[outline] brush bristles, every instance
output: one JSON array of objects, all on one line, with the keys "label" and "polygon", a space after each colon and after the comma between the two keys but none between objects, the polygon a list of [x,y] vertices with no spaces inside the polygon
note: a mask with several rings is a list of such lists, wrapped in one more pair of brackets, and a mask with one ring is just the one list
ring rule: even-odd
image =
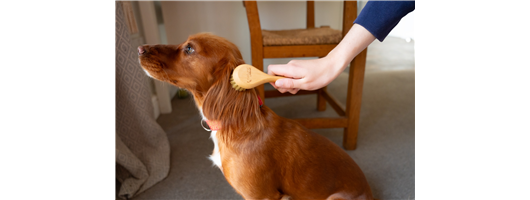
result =
[{"label": "brush bristles", "polygon": [[237,91],[243,91],[247,89],[241,87],[235,83],[233,76],[231,76],[230,81],[231,85],[232,83],[232,88],[233,88]]}]

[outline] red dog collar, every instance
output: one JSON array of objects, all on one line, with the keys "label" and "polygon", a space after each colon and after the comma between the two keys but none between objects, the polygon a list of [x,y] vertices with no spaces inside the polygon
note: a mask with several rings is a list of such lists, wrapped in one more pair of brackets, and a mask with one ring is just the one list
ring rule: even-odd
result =
[{"label": "red dog collar", "polygon": [[[216,121],[206,120],[202,119],[201,122],[201,126],[207,131],[216,131],[220,129],[221,127],[221,125],[220,121]],[[258,97],[260,108],[262,107],[263,103],[263,102],[258,94],[257,98]],[[203,122],[204,121],[205,121],[209,128],[204,127]]]},{"label": "red dog collar", "polygon": [[[204,120],[204,118],[201,122],[201,127],[202,125],[204,129],[208,131],[216,131],[220,129],[221,128],[221,124],[220,121],[216,121]],[[209,128],[204,127],[202,121],[205,121],[207,124]]]},{"label": "red dog collar", "polygon": [[263,103],[259,95],[256,97],[258,97],[260,108],[262,107]]}]

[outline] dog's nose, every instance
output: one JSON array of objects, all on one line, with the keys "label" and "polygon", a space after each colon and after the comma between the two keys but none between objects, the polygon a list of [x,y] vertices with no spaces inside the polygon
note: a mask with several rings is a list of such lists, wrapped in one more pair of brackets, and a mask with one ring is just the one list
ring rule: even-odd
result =
[{"label": "dog's nose", "polygon": [[145,53],[145,50],[143,46],[139,46],[138,49],[138,55],[142,55],[141,54]]}]

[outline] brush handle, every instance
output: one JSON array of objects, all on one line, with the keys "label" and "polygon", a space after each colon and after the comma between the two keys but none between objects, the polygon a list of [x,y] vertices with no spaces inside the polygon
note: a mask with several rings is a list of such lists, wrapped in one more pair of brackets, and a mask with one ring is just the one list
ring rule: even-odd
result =
[{"label": "brush handle", "polygon": [[284,77],[278,76],[271,76],[252,66],[247,64],[243,64],[236,67],[232,75],[234,79],[234,81],[238,86],[246,89],[250,89],[258,86],[265,83],[269,82],[273,82]]},{"label": "brush handle", "polygon": [[274,76],[266,74],[267,77],[262,80],[263,83],[271,82],[275,82],[275,81],[286,77]]}]

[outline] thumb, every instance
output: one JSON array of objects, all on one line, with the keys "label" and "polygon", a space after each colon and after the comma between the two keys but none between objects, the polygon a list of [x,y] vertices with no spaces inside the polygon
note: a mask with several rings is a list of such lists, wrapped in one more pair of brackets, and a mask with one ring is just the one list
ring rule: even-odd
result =
[{"label": "thumb", "polygon": [[287,89],[300,88],[301,82],[300,84],[300,80],[296,80],[288,78],[281,78],[283,79],[278,79],[275,83],[276,86],[280,88]]}]

